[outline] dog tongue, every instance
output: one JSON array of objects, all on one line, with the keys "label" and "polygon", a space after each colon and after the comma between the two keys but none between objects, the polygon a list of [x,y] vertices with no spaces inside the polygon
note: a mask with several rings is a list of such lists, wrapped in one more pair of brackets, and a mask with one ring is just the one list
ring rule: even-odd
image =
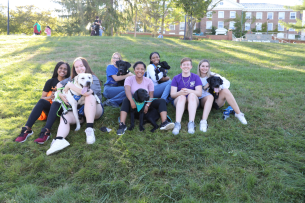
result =
[{"label": "dog tongue", "polygon": [[81,90],[81,94],[83,94],[87,92],[88,91],[88,87],[83,87],[82,92]]},{"label": "dog tongue", "polygon": [[214,88],[215,93],[216,92],[219,92],[219,88]]}]

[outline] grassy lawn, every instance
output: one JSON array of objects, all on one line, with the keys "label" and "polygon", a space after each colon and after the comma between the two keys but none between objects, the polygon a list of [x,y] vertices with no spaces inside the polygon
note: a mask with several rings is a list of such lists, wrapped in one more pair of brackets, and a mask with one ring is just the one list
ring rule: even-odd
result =
[{"label": "grassy lawn", "polygon": [[[248,43],[225,41],[184,41],[172,38],[162,40],[146,37],[133,38],[129,36],[117,37],[42,37],[0,36],[0,175],[0,202],[176,202],[305,202],[305,196],[305,91],[304,87],[305,75],[304,45],[296,44]],[[45,81],[51,77],[55,64],[60,60],[65,60],[71,64],[76,57],[81,56],[85,57],[96,74],[102,81],[106,81],[105,70],[114,51],[121,52],[123,59],[132,63],[141,60],[148,64],[150,52],[159,51],[162,60],[166,60],[172,68],[168,74],[171,78],[180,72],[180,60],[185,56],[193,59],[193,72],[195,72],[199,61],[204,58],[210,60],[212,70],[227,78],[232,83],[230,88],[249,124],[244,126],[233,116],[226,120],[222,120],[222,111],[212,110],[208,120],[209,128],[206,133],[199,132],[199,124],[202,114],[202,109],[197,110],[196,120],[197,128],[193,135],[187,133],[188,113],[184,114],[182,121],[182,132],[177,136],[173,136],[171,132],[150,132],[152,125],[145,125],[145,132],[140,132],[137,127],[132,131],[128,131],[121,137],[117,136],[119,110],[106,106],[104,116],[95,122],[96,143],[90,146],[85,143],[85,125],[77,132],[72,131],[67,138],[71,145],[59,153],[49,156],[45,154],[50,145],[51,141],[39,146],[33,142],[46,122],[38,120],[33,127],[34,134],[24,143],[15,143],[14,139],[18,136],[32,109],[40,97]],[[98,130],[102,125],[114,129],[109,133],[104,133]],[[169,104],[168,109],[170,117],[175,119],[175,109]],[[59,120],[57,120],[51,131],[53,139],[55,137]]]}]

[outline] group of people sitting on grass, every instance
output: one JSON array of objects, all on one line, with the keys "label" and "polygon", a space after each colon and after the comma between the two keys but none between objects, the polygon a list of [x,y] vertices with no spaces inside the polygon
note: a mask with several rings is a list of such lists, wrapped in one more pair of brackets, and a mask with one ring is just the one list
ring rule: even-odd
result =
[{"label": "group of people sitting on grass", "polygon": [[[50,137],[50,130],[58,115],[62,114],[61,104],[58,99],[69,106],[66,96],[62,93],[70,90],[79,91],[77,87],[71,82],[78,74],[85,73],[90,73],[93,77],[93,83],[88,91],[82,94],[85,98],[85,104],[80,107],[79,113],[83,115],[81,120],[86,121],[86,140],[87,144],[93,144],[95,141],[94,128],[93,129],[94,120],[99,119],[104,114],[104,106],[121,107],[119,127],[117,131],[117,135],[123,135],[127,128],[125,123],[128,113],[132,110],[137,108],[137,105],[133,98],[133,94],[139,89],[143,89],[147,91],[150,98],[143,107],[145,115],[150,108],[155,108],[159,112],[161,119],[161,123],[160,130],[172,130],[173,135],[177,135],[181,129],[181,120],[186,108],[189,114],[188,133],[193,134],[195,131],[195,117],[197,109],[201,106],[203,110],[202,120],[200,122],[200,131],[206,132],[208,127],[207,120],[212,107],[221,108],[226,102],[235,110],[235,115],[243,125],[248,123],[229,89],[230,82],[223,77],[210,71],[210,64],[208,60],[204,59],[199,62],[197,69],[197,74],[191,73],[192,65],[192,60],[189,58],[183,58],[180,63],[181,73],[173,77],[173,80],[162,72],[156,73],[155,71],[160,63],[160,54],[156,52],[151,53],[149,57],[151,63],[147,66],[141,61],[136,62],[133,66],[134,74],[130,72],[126,75],[122,75],[118,76],[118,69],[116,62],[122,59],[121,53],[115,52],[112,56],[110,65],[106,68],[107,80],[104,86],[103,96],[107,99],[103,104],[102,102],[101,84],[98,78],[91,69],[86,59],[81,57],[75,59],[71,69],[68,63],[64,62],[57,63],[54,70],[52,78],[47,81],[44,86],[41,98],[33,109],[26,124],[22,129],[20,135],[14,140],[17,142],[25,142],[28,137],[33,134],[32,127],[36,120],[38,120],[43,112],[47,113],[46,121],[46,125],[42,128],[39,136],[34,142],[40,144],[44,144]],[[60,123],[55,137],[52,142],[49,150],[47,150],[47,156],[65,148],[70,145],[66,139],[70,130],[70,125],[77,123],[73,114],[70,110],[65,115],[60,117]],[[207,91],[209,84],[206,80],[211,76],[216,76],[222,77],[223,83],[220,88],[217,100]],[[170,103],[176,108],[176,114],[175,123],[171,122],[167,115],[167,104]],[[119,86],[117,82],[125,80],[124,86]],[[55,100],[55,92],[56,90],[59,98]]]}]

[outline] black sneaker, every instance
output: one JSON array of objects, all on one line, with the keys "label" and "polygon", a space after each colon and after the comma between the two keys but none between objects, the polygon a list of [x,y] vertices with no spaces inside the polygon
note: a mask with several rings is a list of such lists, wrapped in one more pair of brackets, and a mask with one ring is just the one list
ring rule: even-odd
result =
[{"label": "black sneaker", "polygon": [[126,125],[121,122],[119,126],[119,129],[117,131],[117,135],[123,135],[127,128]]},{"label": "black sneaker", "polygon": [[171,123],[167,120],[161,124],[160,129],[161,130],[170,130],[174,128],[175,124],[173,123]]}]

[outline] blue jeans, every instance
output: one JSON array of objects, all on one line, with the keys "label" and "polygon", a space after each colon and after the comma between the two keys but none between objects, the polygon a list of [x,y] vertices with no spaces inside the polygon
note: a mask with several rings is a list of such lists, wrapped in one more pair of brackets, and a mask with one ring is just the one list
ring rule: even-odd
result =
[{"label": "blue jeans", "polygon": [[124,86],[113,86],[105,85],[103,94],[105,98],[106,98],[112,103],[119,105],[122,103],[124,98],[126,98]]},{"label": "blue jeans", "polygon": [[100,29],[99,30],[99,36],[102,36],[103,31]]},{"label": "blue jeans", "polygon": [[171,80],[169,80],[167,81],[162,83],[155,86],[154,87],[154,98],[160,98],[164,99],[168,104],[168,96],[170,95],[171,85]]}]

